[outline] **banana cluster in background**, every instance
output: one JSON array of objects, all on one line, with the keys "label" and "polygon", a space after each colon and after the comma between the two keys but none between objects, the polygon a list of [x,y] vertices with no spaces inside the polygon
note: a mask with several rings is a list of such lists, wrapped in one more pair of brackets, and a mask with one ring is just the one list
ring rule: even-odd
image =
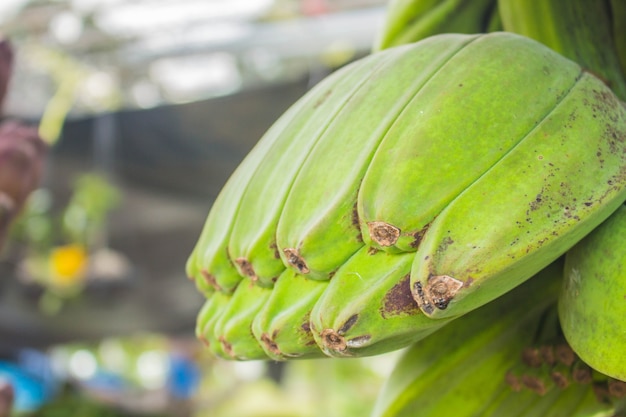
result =
[{"label": "banana cluster in background", "polygon": [[626,232],[626,122],[624,66],[626,59],[626,8],[621,1],[397,0],[390,2],[387,21],[374,46],[372,54],[333,73],[300,99],[271,127],[229,179],[214,204],[187,265],[187,273],[207,299],[197,321],[197,336],[218,356],[235,360],[370,356],[410,346],[380,396],[375,416],[433,415],[480,416],[612,416],[624,409],[626,385],[626,245],[621,238]]}]

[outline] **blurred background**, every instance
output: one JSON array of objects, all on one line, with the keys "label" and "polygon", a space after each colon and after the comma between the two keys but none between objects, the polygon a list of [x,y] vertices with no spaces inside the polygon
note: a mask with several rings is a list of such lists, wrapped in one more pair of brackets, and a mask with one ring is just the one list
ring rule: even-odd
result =
[{"label": "blurred background", "polygon": [[[203,301],[183,269],[214,199],[233,170],[270,125],[307,90],[335,69],[368,53],[384,15],[386,0],[1,0],[0,5],[0,33],[12,50],[12,70],[1,118],[37,127],[49,147],[44,159],[40,180],[7,233],[0,261],[0,416],[275,416],[366,416],[396,356],[392,354],[369,359],[297,361],[284,364],[265,362],[234,363],[211,358],[194,338],[195,317]],[[12,413],[2,406],[14,397]]]}]

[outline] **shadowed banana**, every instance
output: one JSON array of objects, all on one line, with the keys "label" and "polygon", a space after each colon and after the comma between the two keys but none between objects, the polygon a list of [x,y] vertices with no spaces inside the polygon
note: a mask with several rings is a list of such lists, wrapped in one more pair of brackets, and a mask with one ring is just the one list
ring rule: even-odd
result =
[{"label": "shadowed banana", "polygon": [[374,43],[373,50],[377,51],[404,44],[412,43],[434,35],[445,33],[462,33],[471,34],[485,32],[492,11],[498,0],[396,0],[389,3],[384,24]]},{"label": "shadowed banana", "polygon": [[[576,82],[581,72],[580,67],[530,40],[511,34],[498,34],[477,37],[446,62],[419,91],[386,133],[363,179],[358,198],[358,209],[364,243],[389,251],[415,251],[428,226],[441,211],[525,139],[530,129],[537,124],[553,109]],[[498,82],[485,83],[487,79]],[[536,159],[537,155],[527,156]]]},{"label": "shadowed banana", "polygon": [[566,257],[564,284],[559,299],[559,313],[564,334],[570,345],[580,358],[596,370],[626,382],[626,240],[626,206],[622,205],[613,215],[569,251]]},{"label": "shadowed banana", "polygon": [[305,359],[325,356],[316,344],[310,329],[309,319],[311,311],[322,293],[327,287],[329,281],[310,280],[290,269],[286,269],[279,277],[268,300],[257,314],[252,325],[252,332],[269,357],[275,360],[282,360],[298,358]]},{"label": "shadowed banana", "polygon": [[217,339],[225,355],[221,355],[228,359],[244,360],[267,359],[267,355],[252,334],[251,326],[256,315],[271,294],[271,289],[255,285],[248,279],[244,279],[236,289],[227,305],[223,309],[213,328],[213,337]]},{"label": "shadowed banana", "polygon": [[368,57],[357,64],[345,67],[331,75],[302,98],[299,112],[291,117],[290,121],[277,136],[272,145],[250,179],[240,200],[239,207],[230,238],[229,252],[241,275],[246,276],[264,286],[272,286],[277,277],[285,268],[278,252],[275,238],[277,225],[287,194],[298,171],[320,137],[325,134],[333,120],[354,94],[370,81],[376,67],[380,66],[386,57],[380,55]]},{"label": "shadowed banana", "polygon": [[612,19],[612,35],[618,57],[622,71],[622,76],[626,78],[626,3],[622,0],[610,0],[610,7]]},{"label": "shadowed banana", "polygon": [[450,203],[430,224],[420,243],[411,275],[413,294],[423,311],[434,318],[460,315],[475,308],[513,288],[565,252],[615,211],[626,197],[626,111],[612,92],[599,80],[590,74],[582,73],[570,91],[561,95],[557,105],[535,126],[530,128],[523,140]]},{"label": "shadowed banana", "polygon": [[421,88],[456,52],[473,39],[469,36],[443,36],[426,40],[420,44],[403,46],[376,54],[384,59],[383,64],[373,70],[368,83],[361,86],[334,118],[305,161],[295,180],[285,203],[277,228],[277,243],[284,261],[311,279],[328,279],[336,269],[363,245],[356,211],[357,191],[370,160],[380,141],[390,127],[400,117],[410,118],[417,115],[402,111]]},{"label": "shadowed banana", "polygon": [[364,247],[349,259],[335,274],[311,313],[311,328],[316,341],[322,350],[329,356],[346,357],[370,356],[406,346],[432,333],[449,321],[447,320],[435,321],[426,317],[421,313],[411,295],[408,275],[413,258],[412,254],[389,254]]},{"label": "shadowed banana", "polygon": [[517,362],[524,347],[530,345],[541,330],[541,322],[547,311],[555,303],[559,288],[563,262],[555,262],[519,287],[475,311],[453,321],[426,338],[414,344],[398,362],[382,390],[373,413],[375,417],[395,417],[419,415],[423,417],[449,415],[462,416],[480,415],[491,401],[496,401],[504,390],[509,389],[505,382],[505,374],[512,365]]}]

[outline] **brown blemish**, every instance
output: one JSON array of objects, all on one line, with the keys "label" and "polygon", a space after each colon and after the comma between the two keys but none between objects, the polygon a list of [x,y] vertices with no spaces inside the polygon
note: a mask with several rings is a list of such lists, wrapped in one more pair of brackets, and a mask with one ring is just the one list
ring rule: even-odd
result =
[{"label": "brown blemish", "polygon": [[263,333],[260,338],[262,343],[264,344],[268,351],[277,356],[281,356],[283,354],[282,353],[278,347],[278,346],[267,333]]},{"label": "brown blemish", "polygon": [[508,371],[505,376],[505,381],[508,386],[514,391],[517,392],[521,391],[522,387],[522,384],[519,377],[517,375],[510,371]]},{"label": "brown blemish", "polygon": [[554,353],[557,361],[567,366],[572,366],[576,359],[576,355],[572,349],[568,344],[560,344],[554,347]]},{"label": "brown blemish", "polygon": [[540,347],[540,352],[542,360],[548,365],[551,366],[555,365],[556,361],[556,359],[553,346],[549,345],[545,345]]},{"label": "brown blemish", "polygon": [[386,293],[380,312],[381,316],[386,319],[390,316],[407,315],[413,315],[419,312],[419,307],[411,293],[410,284],[410,274],[407,274],[395,285]]},{"label": "brown blemish", "polygon": [[420,281],[414,283],[413,288],[412,294],[420,309],[426,314],[432,314],[434,309],[431,303],[427,300],[425,292]]},{"label": "brown blemish", "polygon": [[380,250],[374,247],[369,247],[367,251],[368,255],[374,255],[378,253],[379,251]]},{"label": "brown blemish", "polygon": [[310,272],[310,271],[303,258],[299,254],[297,250],[292,248],[287,248],[283,250],[283,251],[287,258],[288,263],[293,267],[297,269],[300,274],[306,274]]},{"label": "brown blemish", "polygon": [[354,314],[344,323],[338,331],[338,333],[342,335],[348,332],[354,325],[358,320],[359,317],[358,314]]},{"label": "brown blemish", "polygon": [[626,397],[626,382],[618,380],[610,377],[607,383],[608,385],[608,390],[609,394],[613,397],[622,398]]},{"label": "brown blemish", "polygon": [[275,260],[276,259],[280,259],[280,254],[278,249],[277,244],[278,243],[274,242],[270,244],[270,248],[273,252]]},{"label": "brown blemish", "polygon": [[220,336],[218,339],[221,344],[224,351],[227,355],[234,358],[235,357],[231,343],[227,342],[224,336]]},{"label": "brown blemish", "polygon": [[522,375],[522,384],[527,388],[533,391],[542,396],[548,392],[549,388],[545,381],[535,376],[529,375]]},{"label": "brown blemish", "polygon": [[383,222],[376,221],[367,223],[370,237],[375,242],[381,246],[386,247],[394,245],[397,241],[400,235],[400,229],[390,224]]},{"label": "brown blemish", "polygon": [[256,274],[252,265],[246,258],[240,257],[235,260],[235,262],[239,267],[240,270],[243,275],[249,277],[252,281],[256,281],[258,280],[258,276]]},{"label": "brown blemish", "polygon": [[543,363],[539,348],[527,347],[522,352],[522,361],[528,366],[532,368],[539,368]]},{"label": "brown blemish", "polygon": [[363,336],[358,336],[351,339],[346,342],[346,345],[351,348],[360,348],[367,344],[371,339],[371,335],[361,335]]},{"label": "brown blemish", "polygon": [[319,98],[314,104],[313,108],[315,109],[317,108],[325,102],[327,98],[331,95],[332,91],[333,90],[327,90],[322,97]]},{"label": "brown blemish", "polygon": [[570,380],[567,374],[558,370],[555,370],[551,371],[550,376],[552,380],[558,388],[563,389],[567,388],[570,384]]},{"label": "brown blemish", "polygon": [[211,274],[205,269],[204,269],[200,271],[205,281],[212,287],[217,291],[222,291],[222,287],[217,283],[215,276]]},{"label": "brown blemish", "polygon": [[363,238],[362,236],[359,217],[358,212],[357,204],[355,201],[355,203],[352,210],[352,215],[351,220],[352,224],[356,229],[358,233],[357,238],[358,242],[363,242]]},{"label": "brown blemish", "polygon": [[587,365],[579,361],[572,369],[571,374],[573,381],[580,384],[588,384],[592,383],[593,379],[593,373],[591,368]]},{"label": "brown blemish", "polygon": [[311,327],[309,322],[307,321],[301,325],[301,329],[306,333],[310,333],[311,331]]},{"label": "brown blemish", "polygon": [[413,248],[417,248],[421,242],[430,225],[431,224],[428,224],[419,231],[414,233],[413,235],[414,239],[411,243],[410,246]]},{"label": "brown blemish", "polygon": [[346,341],[344,337],[337,333],[332,329],[324,329],[320,335],[322,339],[324,345],[330,349],[340,351],[346,350],[347,346]]},{"label": "brown blemish", "polygon": [[200,335],[198,338],[202,343],[205,347],[210,347],[210,343],[208,339],[203,335]]}]

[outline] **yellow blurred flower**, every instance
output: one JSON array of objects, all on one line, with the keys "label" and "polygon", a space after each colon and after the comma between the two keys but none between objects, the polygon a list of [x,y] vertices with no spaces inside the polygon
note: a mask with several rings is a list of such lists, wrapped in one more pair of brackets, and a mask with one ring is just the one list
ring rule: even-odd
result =
[{"label": "yellow blurred flower", "polygon": [[71,244],[60,246],[53,249],[50,254],[49,263],[51,271],[51,280],[53,284],[61,286],[70,286],[81,282],[84,278],[88,260],[88,254],[84,246],[77,244]]}]

